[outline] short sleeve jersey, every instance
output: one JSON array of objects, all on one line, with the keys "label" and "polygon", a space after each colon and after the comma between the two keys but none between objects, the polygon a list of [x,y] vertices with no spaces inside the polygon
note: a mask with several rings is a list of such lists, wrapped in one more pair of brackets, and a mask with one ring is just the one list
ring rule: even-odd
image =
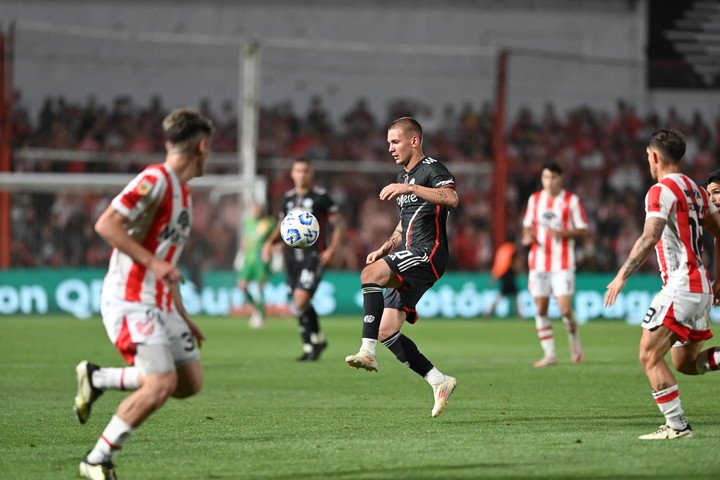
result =
[{"label": "short sleeve jersey", "polygon": [[[403,231],[403,244],[398,247],[418,253],[427,254],[434,267],[440,271],[444,271],[448,258],[448,243],[446,227],[449,209],[432,203],[413,194],[406,194],[397,196],[396,200],[399,207],[401,223]],[[401,172],[397,178],[397,183],[408,183],[433,188],[456,188],[455,178],[442,163],[430,157],[426,157],[408,172]]]},{"label": "short sleeve jersey", "polygon": [[328,238],[327,231],[328,219],[330,215],[338,212],[338,207],[324,188],[318,187],[312,187],[310,191],[304,196],[300,196],[294,188],[286,192],[283,196],[281,208],[280,221],[290,210],[299,209],[312,213],[318,221],[319,225],[320,236],[315,244],[305,249],[294,249],[287,247],[286,252],[288,256],[297,257],[297,254],[303,253],[316,253],[324,251],[327,247]]},{"label": "short sleeve jersey", "polygon": [[709,199],[706,192],[698,187],[691,179],[680,173],[668,175],[649,189],[645,199],[646,218],[661,218],[667,221],[660,240],[655,247],[663,285],[676,290],[698,293],[712,293],[708,273],[702,261],[702,241],[703,231],[702,220],[705,214],[717,212],[717,208]]},{"label": "short sleeve jersey", "polygon": [[528,259],[528,267],[531,272],[547,272],[574,271],[576,267],[574,247],[576,241],[571,238],[554,238],[550,236],[549,230],[587,229],[588,225],[586,213],[580,199],[576,194],[563,190],[555,197],[543,190],[531,194],[523,221],[523,227],[531,229],[537,241],[532,244]]},{"label": "short sleeve jersey", "polygon": [[[172,168],[165,164],[150,165],[133,179],[112,201],[111,206],[127,219],[126,227],[129,234],[158,258],[173,264],[177,263],[190,232],[192,221],[192,206],[190,188],[179,180]],[[115,248],[111,256],[108,272],[104,280],[102,297],[140,303],[158,307],[162,310],[170,311],[174,308],[170,290],[148,269]]]}]

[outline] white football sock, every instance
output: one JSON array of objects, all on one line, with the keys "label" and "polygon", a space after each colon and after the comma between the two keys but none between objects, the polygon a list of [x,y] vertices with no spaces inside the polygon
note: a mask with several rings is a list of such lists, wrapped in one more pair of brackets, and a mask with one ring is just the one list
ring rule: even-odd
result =
[{"label": "white football sock", "polygon": [[114,414],[92,451],[87,456],[87,461],[94,464],[100,463],[108,460],[112,460],[114,453],[122,448],[134,430],[131,426]]},{"label": "white football sock", "polygon": [[555,344],[551,325],[549,317],[545,315],[536,315],[535,319],[537,334],[541,344],[545,357],[550,357],[555,358]]},{"label": "white football sock", "polygon": [[445,375],[441,372],[434,366],[425,376],[426,381],[431,385],[436,385],[446,380]]},{"label": "white football sock", "polygon": [[373,357],[377,356],[376,355],[376,347],[378,339],[362,338],[362,343],[360,349],[360,353]]},{"label": "white football sock", "polygon": [[109,389],[128,390],[136,390],[139,385],[139,373],[136,367],[114,368],[102,367],[92,373],[91,382],[94,387],[103,390]]}]

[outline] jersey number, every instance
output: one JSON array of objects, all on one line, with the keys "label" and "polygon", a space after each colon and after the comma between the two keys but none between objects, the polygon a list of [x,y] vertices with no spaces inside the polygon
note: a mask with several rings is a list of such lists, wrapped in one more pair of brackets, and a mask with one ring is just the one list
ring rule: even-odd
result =
[{"label": "jersey number", "polygon": [[652,307],[650,307],[646,313],[646,314],[643,320],[643,323],[649,323],[655,315],[657,310]]},{"label": "jersey number", "polygon": [[702,219],[697,220],[693,217],[689,217],[688,220],[691,232],[691,237],[690,239],[691,247],[697,259],[702,256],[702,242],[701,240],[703,223],[702,225]]}]

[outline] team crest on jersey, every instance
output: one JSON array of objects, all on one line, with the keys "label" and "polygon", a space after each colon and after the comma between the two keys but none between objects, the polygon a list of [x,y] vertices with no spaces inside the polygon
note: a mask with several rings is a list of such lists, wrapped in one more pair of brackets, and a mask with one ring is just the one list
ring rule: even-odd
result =
[{"label": "team crest on jersey", "polygon": [[139,333],[145,336],[150,336],[154,332],[155,324],[154,320],[152,316],[148,316],[144,321],[138,322],[136,324],[136,328]]},{"label": "team crest on jersey", "polygon": [[311,198],[304,198],[301,203],[301,208],[310,212],[312,212],[313,206],[313,199]]},{"label": "team crest on jersey", "polygon": [[135,190],[136,193],[141,196],[144,196],[152,190],[153,184],[148,178],[143,178],[136,187]]}]

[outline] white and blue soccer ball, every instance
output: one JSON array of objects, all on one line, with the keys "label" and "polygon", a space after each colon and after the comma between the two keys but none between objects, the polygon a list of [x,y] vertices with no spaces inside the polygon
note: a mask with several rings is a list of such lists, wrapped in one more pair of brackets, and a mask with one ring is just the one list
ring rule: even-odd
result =
[{"label": "white and blue soccer ball", "polygon": [[288,246],[295,248],[306,248],[311,246],[319,239],[319,225],[316,217],[309,212],[299,209],[293,209],[287,213],[280,225],[280,233],[283,240]]}]

